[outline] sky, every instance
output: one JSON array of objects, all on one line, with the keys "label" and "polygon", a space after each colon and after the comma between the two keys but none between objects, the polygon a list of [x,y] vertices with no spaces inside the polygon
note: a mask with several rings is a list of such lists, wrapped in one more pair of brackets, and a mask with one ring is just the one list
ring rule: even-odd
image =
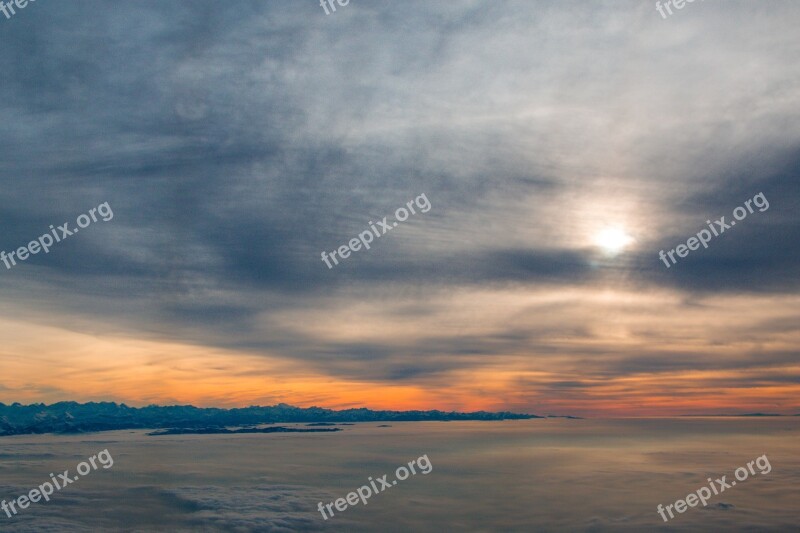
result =
[{"label": "sky", "polygon": [[[398,2],[353,0],[328,15],[316,1],[49,2],[41,0],[0,21],[3,51],[0,55],[0,250],[9,253],[93,209],[108,215],[8,269],[0,262],[0,402],[108,401],[229,407],[280,403],[337,408],[491,410],[606,417],[753,412],[800,413],[800,185],[799,3],[790,0],[694,2],[664,19],[649,1],[511,1]],[[431,204],[329,269],[320,254],[335,250],[422,194]],[[688,239],[760,194],[767,203],[667,268],[660,256]]]}]

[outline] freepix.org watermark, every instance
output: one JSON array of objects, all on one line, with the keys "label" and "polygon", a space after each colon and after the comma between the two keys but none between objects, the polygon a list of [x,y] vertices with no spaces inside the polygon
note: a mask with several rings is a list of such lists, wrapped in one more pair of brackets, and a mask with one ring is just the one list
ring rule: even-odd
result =
[{"label": "freepix.org watermark", "polygon": [[17,264],[16,260],[24,261],[30,256],[40,252],[49,253],[50,249],[54,244],[59,242],[87,227],[93,222],[99,221],[96,215],[99,214],[103,221],[107,222],[113,219],[113,213],[108,202],[105,202],[97,207],[92,209],[86,214],[82,214],[77,217],[76,223],[78,228],[70,230],[68,221],[56,229],[52,224],[50,227],[51,233],[45,233],[36,240],[29,242],[27,246],[20,247],[16,251],[12,251],[7,254],[5,251],[0,251],[0,259],[8,269]]},{"label": "freepix.org watermark", "polygon": [[668,12],[671,16],[673,13],[670,7],[671,4],[677,9],[679,10],[684,8],[687,2],[692,3],[696,0],[667,0],[662,7],[661,1],[656,1],[656,9],[661,15],[664,20],[668,17],[664,12],[664,7]]},{"label": "freepix.org watermark", "polygon": [[[759,208],[759,212],[763,212],[769,209],[769,203],[762,192],[757,194],[755,197],[745,202],[746,209],[742,205],[733,210],[733,217],[736,219],[727,224],[725,215],[713,223],[709,220],[705,221],[708,225],[709,229],[704,229],[697,233],[696,237],[692,237],[688,239],[685,245],[681,244],[676,247],[665,254],[664,250],[659,251],[659,257],[668,269],[678,261],[674,256],[676,254],[681,258],[686,257],[690,250],[697,250],[702,243],[704,248],[708,248],[708,244],[713,237],[717,237],[722,234],[728,229],[736,225],[736,221],[740,221],[746,218],[750,214],[754,213],[753,204]],[[667,255],[672,262],[671,265],[667,260]]]},{"label": "freepix.org watermark", "polygon": [[[328,5],[335,13],[336,8],[333,0],[320,0],[320,5],[325,11],[326,16],[332,13],[328,9]],[[336,0],[336,3],[343,7],[349,4],[350,0]]]},{"label": "freepix.org watermark", "polygon": [[387,481],[388,474],[376,479],[381,488],[376,485],[376,481],[371,476],[368,478],[369,484],[360,487],[357,491],[348,493],[346,498],[339,498],[333,502],[325,505],[323,509],[323,502],[318,502],[318,509],[326,521],[329,518],[324,511],[327,509],[331,517],[334,516],[333,507],[342,512],[347,509],[348,505],[353,506],[360,501],[367,506],[367,499],[397,484],[398,480],[402,481],[406,479],[411,475],[416,475],[415,464],[420,467],[421,474],[426,475],[432,471],[433,467],[426,454],[408,463],[408,468],[404,465],[397,468],[395,474],[396,479],[391,482]]},{"label": "freepix.org watermark", "polygon": [[431,204],[424,192],[414,200],[407,202],[406,206],[398,208],[395,213],[396,221],[391,223],[387,222],[387,216],[376,224],[380,227],[380,231],[371,220],[369,223],[371,230],[366,230],[360,233],[357,237],[352,239],[345,245],[343,245],[329,254],[323,250],[321,256],[322,260],[327,265],[329,269],[333,268],[330,262],[331,258],[336,266],[338,265],[337,252],[341,259],[345,259],[349,257],[351,252],[359,251],[362,246],[366,249],[370,249],[370,244],[374,239],[386,234],[391,230],[399,225],[397,221],[404,222],[409,218],[409,209],[411,214],[416,214],[414,207],[415,203],[422,213],[427,213],[431,208]]},{"label": "freepix.org watermark", "polygon": [[52,482],[45,482],[35,489],[32,489],[27,495],[23,495],[9,502],[4,500],[0,503],[0,507],[6,514],[9,519],[18,514],[17,506],[21,510],[28,508],[31,503],[37,503],[42,499],[49,503],[50,496],[54,494],[55,490],[60,490],[68,485],[78,481],[81,476],[85,476],[98,468],[96,460],[106,469],[111,468],[114,462],[112,457],[107,448],[99,453],[88,458],[88,463],[84,461],[78,464],[76,468],[79,475],[71,477],[68,469],[57,477],[51,473],[50,476]]},{"label": "freepix.org watermark", "polygon": [[6,17],[6,19],[10,19],[16,12],[14,8],[15,6],[20,9],[27,7],[29,1],[32,2],[36,0],[15,0],[6,2],[0,1],[0,10]]},{"label": "freepix.org watermark", "polygon": [[661,503],[657,507],[657,511],[666,523],[668,520],[664,513],[665,509],[671,518],[675,518],[672,510],[673,506],[678,513],[684,513],[688,507],[695,507],[698,503],[702,503],[704,507],[707,506],[707,501],[711,498],[713,489],[713,495],[718,495],[726,490],[737,484],[737,481],[743,481],[747,480],[749,475],[755,475],[754,464],[758,467],[759,471],[763,475],[770,473],[772,469],[769,460],[765,454],[753,461],[747,462],[747,468],[741,466],[735,470],[734,475],[736,479],[728,483],[725,475],[713,481],[710,477],[706,479],[709,483],[709,487],[704,486],[696,491],[691,493],[685,499],[679,499],[673,504],[668,504],[665,508]]}]

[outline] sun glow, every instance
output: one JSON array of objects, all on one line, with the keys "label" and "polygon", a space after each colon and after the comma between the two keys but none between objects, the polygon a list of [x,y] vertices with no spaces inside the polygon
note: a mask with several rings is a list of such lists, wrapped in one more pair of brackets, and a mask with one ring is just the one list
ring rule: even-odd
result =
[{"label": "sun glow", "polygon": [[631,244],[635,240],[625,230],[619,227],[607,228],[596,234],[594,238],[594,244],[601,248],[608,254],[615,255],[621,252]]}]

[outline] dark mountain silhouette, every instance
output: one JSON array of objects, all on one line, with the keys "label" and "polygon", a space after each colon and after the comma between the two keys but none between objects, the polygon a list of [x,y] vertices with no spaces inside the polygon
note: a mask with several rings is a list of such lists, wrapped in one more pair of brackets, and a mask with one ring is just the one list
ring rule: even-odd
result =
[{"label": "dark mountain silhouette", "polygon": [[154,405],[138,408],[112,402],[91,402],[82,404],[74,402],[60,402],[50,405],[41,404],[23,405],[16,403],[9,405],[0,403],[0,436],[48,433],[77,433],[129,429],[151,429],[178,428],[189,429],[234,427],[276,423],[360,422],[415,421],[483,420],[529,419],[542,417],[536,415],[505,412],[477,412],[467,413],[434,411],[375,411],[364,408],[337,411],[318,407],[302,408],[284,404],[227,409],[215,408],[200,408],[189,405],[183,406],[160,406]]},{"label": "dark mountain silhouette", "polygon": [[232,430],[230,429],[217,427],[203,428],[176,428],[160,430],[148,433],[148,436],[178,435],[187,434],[242,434],[265,433],[287,433],[310,432],[334,432],[343,431],[339,428],[312,428],[314,429],[289,428],[281,426],[271,426],[263,428],[256,428],[250,427]]}]

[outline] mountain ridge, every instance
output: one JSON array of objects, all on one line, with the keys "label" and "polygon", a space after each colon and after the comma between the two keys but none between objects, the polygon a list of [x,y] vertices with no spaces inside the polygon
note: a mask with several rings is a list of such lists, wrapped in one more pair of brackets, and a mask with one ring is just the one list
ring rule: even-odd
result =
[{"label": "mountain ridge", "polygon": [[373,410],[362,408],[335,410],[315,406],[303,408],[282,403],[271,406],[253,406],[231,409],[185,405],[132,407],[114,402],[94,402],[80,403],[72,401],[64,401],[48,405],[43,403],[24,405],[17,402],[9,405],[0,402],[0,436],[52,433],[78,433],[130,429],[202,428],[297,422],[371,422],[477,420],[509,420],[546,418],[538,415],[507,412],[448,412],[437,410],[422,411],[418,410],[407,411]]}]

